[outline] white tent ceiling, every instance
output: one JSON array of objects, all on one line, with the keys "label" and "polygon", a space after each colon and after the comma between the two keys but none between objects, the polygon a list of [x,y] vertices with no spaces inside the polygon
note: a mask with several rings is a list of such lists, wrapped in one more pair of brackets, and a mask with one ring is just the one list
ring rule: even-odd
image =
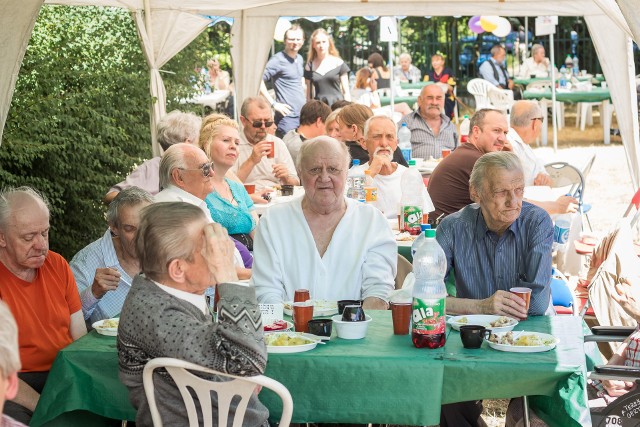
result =
[{"label": "white tent ceiling", "polygon": [[[152,100],[151,119],[152,126],[164,112],[165,92],[158,69],[205,28],[204,20],[196,15],[217,15],[233,17],[232,48],[237,100],[257,94],[262,71],[267,60],[278,16],[359,16],[366,15],[389,16],[403,15],[412,16],[494,15],[509,16],[538,16],[543,15],[584,16],[609,85],[628,160],[634,188],[640,183],[640,149],[637,96],[635,90],[634,67],[631,37],[640,42],[640,19],[635,12],[636,0],[612,0],[449,0],[445,2],[433,0],[194,0],[46,0],[47,4],[109,6],[123,7],[134,11],[144,53],[150,68],[150,91]],[[0,65],[0,138],[5,121],[20,63],[42,0],[0,0],[3,13],[0,19],[0,39],[3,43],[3,60]],[[160,151],[154,143],[154,154]]]}]

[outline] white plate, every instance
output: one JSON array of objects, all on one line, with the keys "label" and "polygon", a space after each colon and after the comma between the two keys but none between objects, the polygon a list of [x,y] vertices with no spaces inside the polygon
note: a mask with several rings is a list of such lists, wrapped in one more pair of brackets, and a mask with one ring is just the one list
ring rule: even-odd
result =
[{"label": "white plate", "polygon": [[[276,346],[266,345],[268,353],[294,353],[305,352],[313,349],[317,346],[317,342],[312,342],[312,343],[300,345],[292,346]],[[290,337],[297,337],[301,336],[304,337],[303,334],[295,332],[275,332],[271,333],[265,333],[265,338],[268,336],[287,334]]]},{"label": "white plate", "polygon": [[[451,317],[448,322],[455,330],[459,331],[461,326],[468,325],[480,325],[492,330],[493,333],[511,331],[519,322],[515,319],[509,318],[510,322],[508,325],[500,327],[492,327],[490,322],[494,322],[503,316],[493,315],[463,315]],[[464,318],[468,319],[465,323],[460,321]]]},{"label": "white plate", "polygon": [[[519,338],[530,335],[539,337],[541,339],[549,342],[548,344],[536,346],[521,346],[495,343],[488,340],[485,340],[491,348],[501,351],[510,352],[531,353],[548,351],[556,347],[559,340],[552,335],[536,332],[523,331],[525,332],[517,333]],[[506,332],[495,334],[501,336]]]},{"label": "white plate", "polygon": [[[317,317],[329,316],[338,313],[337,301],[318,300],[311,300],[314,305],[313,316],[314,318]],[[284,302],[284,308],[283,310],[284,314],[291,316],[293,315],[292,305],[293,303],[292,301]]]},{"label": "white plate", "polygon": [[110,336],[117,336],[117,327],[115,328],[106,328],[101,326],[108,320],[118,320],[119,322],[119,319],[115,318],[111,319],[104,319],[93,323],[92,326],[98,333],[103,335]]},{"label": "white plate", "polygon": [[294,326],[293,323],[289,322],[290,321],[285,321],[286,323],[286,328],[275,330],[271,330],[267,331],[266,328],[264,331],[265,333],[280,332],[293,330]]}]

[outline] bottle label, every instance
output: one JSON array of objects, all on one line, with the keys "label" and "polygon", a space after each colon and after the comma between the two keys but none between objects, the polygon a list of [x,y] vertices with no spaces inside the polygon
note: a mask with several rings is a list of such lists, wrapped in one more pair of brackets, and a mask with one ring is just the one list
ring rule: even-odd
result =
[{"label": "bottle label", "polygon": [[446,332],[445,298],[435,299],[427,299],[413,298],[412,323],[412,333],[427,335],[442,334]]},{"label": "bottle label", "polygon": [[468,135],[461,135],[461,138],[460,142],[463,143],[467,143],[468,141]]},{"label": "bottle label", "polygon": [[562,223],[558,220],[554,226],[554,242],[561,244],[565,244],[568,242],[570,229],[568,224]]},{"label": "bottle label", "polygon": [[377,200],[377,187],[365,187],[365,199],[367,203],[376,202]]},{"label": "bottle label", "polygon": [[401,152],[406,161],[409,162],[412,158],[412,149],[410,148],[406,148],[408,149],[401,149]]},{"label": "bottle label", "polygon": [[402,230],[416,235],[421,233],[421,223],[423,216],[422,208],[417,206],[408,206],[402,206],[402,212],[401,217],[403,224]]}]

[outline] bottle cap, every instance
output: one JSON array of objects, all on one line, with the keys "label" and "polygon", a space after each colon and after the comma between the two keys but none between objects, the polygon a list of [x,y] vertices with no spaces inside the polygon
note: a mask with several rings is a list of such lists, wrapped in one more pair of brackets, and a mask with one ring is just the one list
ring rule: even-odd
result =
[{"label": "bottle cap", "polygon": [[426,229],[425,232],[425,237],[430,238],[435,238],[436,236],[436,230],[434,229]]},{"label": "bottle cap", "polygon": [[417,165],[416,164],[416,160],[412,159],[408,161],[408,163],[410,167],[413,166]]},{"label": "bottle cap", "polygon": [[370,175],[371,173],[372,172],[368,169],[364,171],[365,175]]},{"label": "bottle cap", "polygon": [[360,160],[358,159],[353,159],[353,166],[357,166],[360,165]]},{"label": "bottle cap", "polygon": [[468,115],[464,115],[464,119],[468,119],[470,117]]},{"label": "bottle cap", "polygon": [[402,123],[402,126],[400,127],[407,127],[407,124],[406,123]]},{"label": "bottle cap", "polygon": [[425,230],[431,229],[431,225],[429,224],[421,224],[421,229],[424,233]]}]

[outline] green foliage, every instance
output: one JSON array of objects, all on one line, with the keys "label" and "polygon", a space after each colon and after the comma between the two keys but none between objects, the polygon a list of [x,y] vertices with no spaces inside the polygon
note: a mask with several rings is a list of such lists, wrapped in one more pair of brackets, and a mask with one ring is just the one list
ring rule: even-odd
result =
[{"label": "green foliage", "polygon": [[103,233],[106,227],[101,200],[108,188],[128,173],[133,165],[150,156],[148,101],[148,72],[138,41],[134,24],[129,14],[120,9],[85,7],[44,6],[41,12],[25,55],[8,117],[0,153],[0,181],[5,185],[31,185],[44,193],[52,203],[51,222],[51,248],[68,258]]}]

